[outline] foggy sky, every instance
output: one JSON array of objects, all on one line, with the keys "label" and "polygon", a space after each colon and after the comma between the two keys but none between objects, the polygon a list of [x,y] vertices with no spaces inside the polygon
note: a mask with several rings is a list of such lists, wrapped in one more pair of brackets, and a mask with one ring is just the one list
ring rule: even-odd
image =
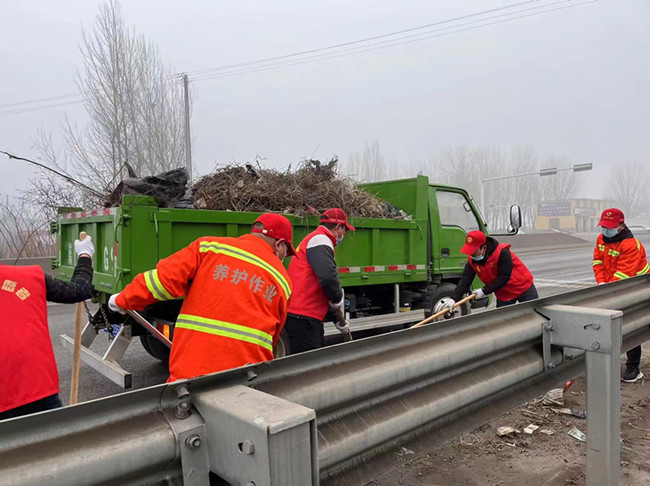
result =
[{"label": "foggy sky", "polygon": [[[650,60],[650,3],[646,0],[603,0],[585,5],[369,53],[221,79],[193,82],[196,97],[192,122],[194,162],[200,173],[209,172],[216,163],[245,162],[263,155],[268,166],[285,167],[305,156],[325,159],[336,153],[343,159],[353,150],[362,150],[366,143],[377,139],[386,158],[400,162],[422,161],[455,144],[509,146],[520,144],[532,145],[539,155],[567,156],[577,163],[592,162],[597,170],[582,174],[588,182],[580,195],[600,198],[606,190],[609,167],[621,160],[647,161],[650,157],[650,140],[648,135]],[[177,73],[276,56],[400,30],[508,4],[516,1],[467,0],[459,1],[378,0],[317,2],[290,0],[265,1],[142,1],[121,3],[125,20],[159,47],[163,58]],[[100,2],[84,0],[40,1],[3,3],[0,42],[3,76],[0,85],[0,104],[76,92],[74,77],[82,62],[78,47],[82,26],[91,29]],[[82,124],[85,116],[79,105],[0,117],[0,149],[35,158],[31,143],[38,129],[58,127],[65,113]],[[24,188],[35,171],[1,156],[0,196]]]}]

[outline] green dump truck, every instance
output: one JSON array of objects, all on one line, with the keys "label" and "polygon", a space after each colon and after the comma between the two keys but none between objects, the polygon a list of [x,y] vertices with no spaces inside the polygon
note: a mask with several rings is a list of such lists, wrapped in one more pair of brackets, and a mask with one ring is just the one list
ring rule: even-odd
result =
[{"label": "green dump truck", "polygon": [[[460,188],[429,183],[427,176],[366,184],[358,186],[409,215],[408,219],[374,219],[356,218],[351,221],[357,231],[347,235],[344,243],[337,249],[336,258],[353,335],[362,336],[382,330],[406,327],[428,315],[438,301],[450,295],[462,273],[467,257],[460,253],[467,232],[478,229],[485,231],[485,224],[469,194]],[[202,236],[239,236],[248,232],[258,213],[162,208],[150,197],[125,195],[121,206],[97,211],[82,211],[60,215],[51,227],[58,237],[58,250],[54,265],[60,278],[70,279],[75,264],[74,241],[81,230],[92,236],[96,249],[93,284],[99,295],[96,300],[102,304],[83,331],[82,356],[84,361],[123,386],[130,387],[130,376],[118,363],[132,336],[139,336],[144,348],[154,357],[164,360],[168,357],[175,319],[180,308],[178,301],[155,304],[146,310],[143,316],[136,315],[121,326],[104,357],[88,349],[98,331],[105,326],[110,331],[125,318],[104,311],[109,295],[121,291],[138,273],[154,268],[157,262]],[[319,224],[318,216],[300,218],[289,216],[294,226],[294,240],[296,244]],[[516,205],[511,213],[512,228],[518,229],[520,216]],[[326,338],[340,338],[332,325],[326,328]],[[287,353],[286,341],[281,339],[276,355]],[[63,345],[71,349],[72,339],[63,335]],[[473,306],[488,305],[486,298]],[[463,315],[470,311],[467,306],[462,309]]]}]

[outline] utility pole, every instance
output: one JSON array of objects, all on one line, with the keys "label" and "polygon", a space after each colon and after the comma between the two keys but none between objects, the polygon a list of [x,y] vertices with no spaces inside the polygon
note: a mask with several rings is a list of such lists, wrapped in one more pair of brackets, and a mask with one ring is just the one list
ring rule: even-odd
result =
[{"label": "utility pole", "polygon": [[187,74],[182,74],[184,92],[185,114],[185,146],[186,164],[186,168],[189,174],[189,180],[192,181],[192,165],[191,146],[190,123],[190,116],[189,93],[189,82]]}]

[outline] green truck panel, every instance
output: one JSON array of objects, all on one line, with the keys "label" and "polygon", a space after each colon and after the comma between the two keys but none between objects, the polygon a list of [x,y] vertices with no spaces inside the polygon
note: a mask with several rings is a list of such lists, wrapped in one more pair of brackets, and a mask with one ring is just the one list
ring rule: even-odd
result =
[{"label": "green truck panel", "polygon": [[[467,230],[479,228],[485,230],[476,209],[467,193],[458,188],[430,184],[426,176],[416,178],[359,185],[362,189],[404,211],[412,219],[384,219],[358,218],[351,220],[357,231],[346,235],[344,242],[335,252],[342,284],[345,288],[378,285],[427,282],[435,276],[460,276],[467,257],[459,253]],[[70,279],[75,262],[74,241],[82,230],[92,236],[96,248],[94,288],[104,294],[99,300],[105,301],[108,294],[119,292],[139,273],[155,267],[157,262],[202,236],[226,236],[235,237],[248,233],[258,213],[159,208],[151,197],[126,195],[120,207],[104,210],[73,213],[59,216],[53,228],[58,234],[58,252],[55,263],[60,278]],[[294,244],[298,245],[302,238],[318,226],[318,216],[303,218],[288,216],[294,226]]]}]

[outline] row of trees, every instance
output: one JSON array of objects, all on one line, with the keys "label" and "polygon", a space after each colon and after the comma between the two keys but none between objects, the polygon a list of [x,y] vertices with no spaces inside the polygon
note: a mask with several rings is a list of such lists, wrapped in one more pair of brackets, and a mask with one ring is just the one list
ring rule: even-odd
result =
[{"label": "row of trees", "polygon": [[[14,257],[19,254],[35,256],[53,254],[52,240],[47,231],[47,223],[55,217],[57,207],[101,207],[103,196],[126,174],[144,176],[183,166],[185,161],[183,93],[172,70],[164,65],[156,48],[124,21],[117,0],[106,0],[100,7],[95,24],[91,30],[82,32],[80,47],[84,64],[77,74],[77,87],[83,98],[87,122],[81,126],[67,117],[57,131],[42,130],[36,135],[35,148],[42,162],[89,187],[90,192],[45,171],[17,201],[4,200],[0,205],[0,257]],[[361,181],[372,181],[428,174],[434,181],[464,187],[478,200],[482,180],[502,174],[533,172],[546,167],[569,167],[573,162],[563,157],[540,157],[528,146],[510,148],[457,146],[421,162],[404,163],[388,160],[382,155],[378,142],[372,142],[363,151],[352,153],[343,163],[343,171]],[[521,205],[525,226],[533,227],[537,201],[573,198],[580,189],[581,175],[567,172],[547,178],[531,177],[485,183],[485,216],[491,228],[502,229],[507,225],[507,207],[515,203]],[[629,163],[618,166],[613,172],[609,185],[610,193],[603,195],[613,199],[631,216],[647,211],[649,201],[650,171],[640,164]]]},{"label": "row of trees", "polygon": [[80,45],[83,61],[82,69],[77,73],[76,85],[82,96],[87,121],[81,125],[66,117],[58,130],[42,130],[36,136],[34,145],[42,163],[93,189],[88,191],[44,170],[18,200],[11,203],[7,200],[0,207],[0,257],[15,257],[23,247],[23,256],[53,255],[52,239],[46,230],[47,223],[54,218],[58,207],[102,207],[104,197],[126,175],[151,175],[185,165],[184,100],[179,78],[164,65],[157,48],[125,23],[117,0],[107,0],[100,7],[92,30],[83,30]]},{"label": "row of trees", "polygon": [[[399,163],[387,159],[381,154],[379,142],[368,143],[362,152],[353,152],[342,162],[345,173],[361,182],[366,182],[405,177],[412,177],[417,174],[427,175],[435,182],[465,188],[480,205],[481,180],[506,175],[536,173],[545,168],[559,168],[572,167],[573,163],[569,158],[553,156],[538,156],[530,145],[507,148],[488,146],[471,147],[464,145],[449,148],[423,162]],[[533,228],[537,203],[541,201],[558,201],[577,197],[584,181],[583,174],[567,171],[546,177],[533,176],[492,181],[483,183],[485,202],[484,215],[491,229],[506,229],[508,222],[508,207],[514,204],[520,205],[525,228]],[[606,191],[601,197],[614,201],[629,217],[648,215],[650,199],[650,169],[636,161],[617,164],[613,169]]]}]

